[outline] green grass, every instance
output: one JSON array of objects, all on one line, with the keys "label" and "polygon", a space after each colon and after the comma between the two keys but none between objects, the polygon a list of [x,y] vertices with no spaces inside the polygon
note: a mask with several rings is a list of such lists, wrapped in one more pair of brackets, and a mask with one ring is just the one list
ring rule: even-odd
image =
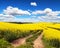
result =
[{"label": "green grass", "polygon": [[16,48],[33,48],[33,46],[29,44],[25,44],[23,45],[22,45]]},{"label": "green grass", "polygon": [[45,48],[60,48],[60,41],[57,39],[52,39],[48,40],[43,37],[43,41],[45,46]]},{"label": "green grass", "polygon": [[0,48],[13,48],[13,46],[7,41],[3,39],[0,39]]},{"label": "green grass", "polygon": [[16,40],[16,39],[25,37],[31,34],[31,32],[29,31],[23,31],[25,32],[18,30],[14,31],[6,30],[2,31],[4,30],[0,30],[0,39],[3,38],[8,41],[11,42],[14,40]]}]

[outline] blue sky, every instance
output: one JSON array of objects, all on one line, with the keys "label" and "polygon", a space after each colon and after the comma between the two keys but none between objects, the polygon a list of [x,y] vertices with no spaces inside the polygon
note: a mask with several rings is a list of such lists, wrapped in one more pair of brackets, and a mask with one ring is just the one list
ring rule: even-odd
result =
[{"label": "blue sky", "polygon": [[[0,9],[2,10],[6,8],[7,6],[11,6],[20,8],[26,10],[28,9],[33,10],[42,10],[46,8],[50,8],[54,10],[60,10],[59,3],[60,5],[60,0],[0,0]],[[31,2],[36,2],[37,4],[37,6],[35,7],[30,5]]]},{"label": "blue sky", "polygon": [[23,22],[38,22],[42,21],[49,22],[59,22],[60,20],[60,5],[59,7],[60,3],[60,0],[0,0],[0,21],[16,21],[20,22],[18,21]]}]

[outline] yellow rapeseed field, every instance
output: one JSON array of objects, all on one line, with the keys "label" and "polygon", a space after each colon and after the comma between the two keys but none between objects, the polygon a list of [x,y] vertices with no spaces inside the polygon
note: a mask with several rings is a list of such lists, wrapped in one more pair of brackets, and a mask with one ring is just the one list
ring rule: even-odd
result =
[{"label": "yellow rapeseed field", "polygon": [[14,29],[17,30],[17,29],[24,30],[32,30],[41,29],[43,28],[39,26],[41,25],[36,23],[37,24],[16,24],[4,22],[0,22],[0,29],[7,29],[11,30],[9,29],[14,30]]},{"label": "yellow rapeseed field", "polygon": [[43,34],[44,32],[44,36],[47,40],[52,39],[59,39],[60,41],[60,31],[53,29],[48,28],[47,30],[44,30]]},{"label": "yellow rapeseed field", "polygon": [[50,39],[55,38],[60,40],[60,31],[55,29],[49,28],[48,27],[60,28],[60,24],[56,24],[44,22],[39,23],[27,24],[17,24],[4,22],[0,22],[0,29],[2,30],[6,30],[6,29],[14,31],[12,30],[23,30],[21,31],[28,30],[32,30],[43,29],[44,36],[46,39]]}]

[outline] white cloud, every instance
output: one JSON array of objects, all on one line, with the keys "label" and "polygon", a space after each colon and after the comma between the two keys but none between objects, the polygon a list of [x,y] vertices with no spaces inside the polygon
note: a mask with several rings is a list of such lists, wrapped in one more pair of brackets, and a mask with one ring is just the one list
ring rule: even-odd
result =
[{"label": "white cloud", "polygon": [[31,13],[34,14],[36,15],[37,14],[47,14],[52,12],[53,11],[49,8],[44,9],[46,10],[37,10]]},{"label": "white cloud", "polygon": [[[40,15],[39,17],[38,15],[38,19],[41,21],[50,22],[60,22],[60,18],[59,14],[60,16],[60,11],[54,11],[51,9],[49,8],[47,8],[43,10],[37,10],[31,13],[35,15],[41,14]],[[43,15],[45,16],[40,16]]]},{"label": "white cloud", "polygon": [[0,21],[10,21],[14,19],[15,17],[11,15],[6,15],[0,14]]},{"label": "white cloud", "polygon": [[39,20],[38,19],[30,18],[12,18],[14,19],[10,18],[11,19],[3,18],[5,19],[0,19],[0,21],[9,22],[39,22]]},{"label": "white cloud", "polygon": [[38,10],[33,12],[31,13],[36,15],[39,14],[44,14],[44,12],[40,10]]},{"label": "white cloud", "polygon": [[[38,10],[34,11],[28,10],[23,10],[16,7],[8,6],[5,10],[4,9],[2,14],[0,14],[0,21],[5,21],[9,22],[8,21],[13,22],[17,21],[15,22],[37,22],[41,21],[50,22],[60,22],[60,16],[57,15],[60,15],[60,11],[53,11],[52,9],[48,8],[47,8],[43,10]],[[31,15],[31,17],[29,18],[16,18],[17,14],[18,16],[25,15]],[[40,14],[40,16],[37,15]],[[42,15],[43,15],[43,16],[42,17]]]},{"label": "white cloud", "polygon": [[33,18],[25,18],[23,19],[19,19],[23,22],[38,22],[40,20]]},{"label": "white cloud", "polygon": [[14,16],[10,15],[8,15],[0,14],[0,17],[9,18],[14,18]]},{"label": "white cloud", "polygon": [[49,22],[60,22],[60,16],[39,16],[38,19],[42,21]]},{"label": "white cloud", "polygon": [[43,12],[47,13],[51,13],[52,11],[52,9],[48,8],[46,8]]},{"label": "white cloud", "polygon": [[47,8],[43,10],[37,10],[32,12],[32,14],[36,15],[40,14],[41,15],[45,15],[43,16],[38,16],[38,18],[40,21],[51,22],[60,22],[60,16],[57,15],[60,15],[60,11],[53,11],[52,9],[48,8]]},{"label": "white cloud", "polygon": [[4,9],[2,14],[0,14],[0,21],[12,22],[16,21],[16,22],[20,21],[21,22],[24,20],[24,21],[27,20],[25,21],[29,20],[27,19],[28,20],[25,19],[25,20],[24,19],[19,18],[21,19],[15,17],[18,15],[18,16],[25,15],[31,15],[29,11],[28,13],[28,11],[16,8],[17,7],[8,6],[5,10]]},{"label": "white cloud", "polygon": [[52,12],[53,11],[49,8],[44,9],[46,10],[37,10],[32,12],[32,14],[36,14],[34,15],[41,14],[47,14]]},{"label": "white cloud", "polygon": [[8,6],[6,10],[5,8],[4,12],[3,10],[4,14],[9,15],[15,15],[13,16],[20,15],[31,15],[30,12],[29,12],[25,10],[20,9],[16,7]]},{"label": "white cloud", "polygon": [[37,3],[35,2],[31,2],[30,5],[33,6],[37,6]]},{"label": "white cloud", "polygon": [[60,14],[60,11],[52,11],[52,9],[48,8],[44,9],[46,10],[38,10],[31,13],[36,15],[41,14],[46,14],[48,16],[56,16]]}]

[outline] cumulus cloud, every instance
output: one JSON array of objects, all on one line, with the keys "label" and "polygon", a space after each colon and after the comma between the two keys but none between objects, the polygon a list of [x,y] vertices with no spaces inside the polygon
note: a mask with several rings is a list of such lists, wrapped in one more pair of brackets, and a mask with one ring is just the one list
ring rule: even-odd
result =
[{"label": "cumulus cloud", "polygon": [[48,13],[52,12],[52,9],[48,8],[47,8],[42,12]]},{"label": "cumulus cloud", "polygon": [[[40,16],[38,16],[38,19],[40,19],[40,21],[51,22],[60,22],[60,18],[59,14],[60,16],[60,11],[53,11],[52,9],[48,8],[47,8],[43,10],[37,10],[32,12],[32,14],[36,15],[40,14]],[[41,16],[42,15],[44,16]]]},{"label": "cumulus cloud", "polygon": [[40,10],[38,10],[31,13],[35,15],[39,14],[43,14],[44,12]]},{"label": "cumulus cloud", "polygon": [[20,15],[31,15],[30,12],[29,12],[25,10],[20,9],[16,7],[8,6],[3,12],[5,13],[3,14],[10,15],[15,15],[13,16]]},{"label": "cumulus cloud", "polygon": [[2,14],[0,14],[0,21],[9,22],[37,22],[39,20],[32,18],[16,18],[16,15],[31,15],[31,13],[25,10],[19,9],[14,7],[8,6],[5,10],[4,9]]},{"label": "cumulus cloud", "polygon": [[60,22],[60,16],[39,16],[38,19],[45,22]]},{"label": "cumulus cloud", "polygon": [[2,14],[0,14],[0,21],[7,21],[11,22],[15,21],[17,22],[22,19],[15,18],[17,17],[15,16],[27,15],[31,15],[29,11],[23,10],[16,7],[9,6],[5,9],[4,9]]},{"label": "cumulus cloud", "polygon": [[10,18],[14,18],[14,16],[10,15],[8,15],[0,14],[0,17]]},{"label": "cumulus cloud", "polygon": [[3,18],[5,19],[0,19],[0,21],[9,22],[39,22],[39,20],[38,19],[30,18],[12,18],[14,19],[10,18],[11,19]]},{"label": "cumulus cloud", "polygon": [[[16,7],[9,6],[5,9],[4,9],[2,14],[0,14],[0,21],[15,22],[15,21],[18,22],[37,22],[41,21],[50,22],[60,22],[60,17],[59,14],[60,16],[60,11],[53,11],[52,9],[48,8],[47,8],[43,10],[38,10],[34,11],[28,10],[23,10]],[[17,14],[18,16],[25,15],[32,16],[29,18],[17,18]],[[40,16],[39,17],[39,15],[40,15]]]},{"label": "cumulus cloud", "polygon": [[46,10],[38,10],[31,13],[36,15],[41,14],[46,14],[48,16],[56,16],[60,14],[60,11],[52,11],[52,9],[48,8],[44,9]]},{"label": "cumulus cloud", "polygon": [[[42,20],[40,21],[51,22],[60,22],[60,18],[59,14],[60,16],[60,11],[53,11],[52,9],[48,8],[47,8],[43,10],[37,10],[31,13],[35,15],[41,14],[40,15],[39,17],[38,15],[38,19]],[[42,15],[44,16],[41,16]]]},{"label": "cumulus cloud", "polygon": [[44,9],[46,10],[37,10],[32,12],[32,14],[36,14],[34,15],[40,14],[44,14],[51,13],[53,11],[49,8]]},{"label": "cumulus cloud", "polygon": [[10,21],[14,19],[15,17],[11,15],[0,14],[0,21]]},{"label": "cumulus cloud", "polygon": [[31,2],[30,5],[33,6],[37,6],[37,3],[35,2]]},{"label": "cumulus cloud", "polygon": [[34,18],[23,18],[25,19],[20,19],[20,21],[25,22],[39,22],[39,20]]}]

